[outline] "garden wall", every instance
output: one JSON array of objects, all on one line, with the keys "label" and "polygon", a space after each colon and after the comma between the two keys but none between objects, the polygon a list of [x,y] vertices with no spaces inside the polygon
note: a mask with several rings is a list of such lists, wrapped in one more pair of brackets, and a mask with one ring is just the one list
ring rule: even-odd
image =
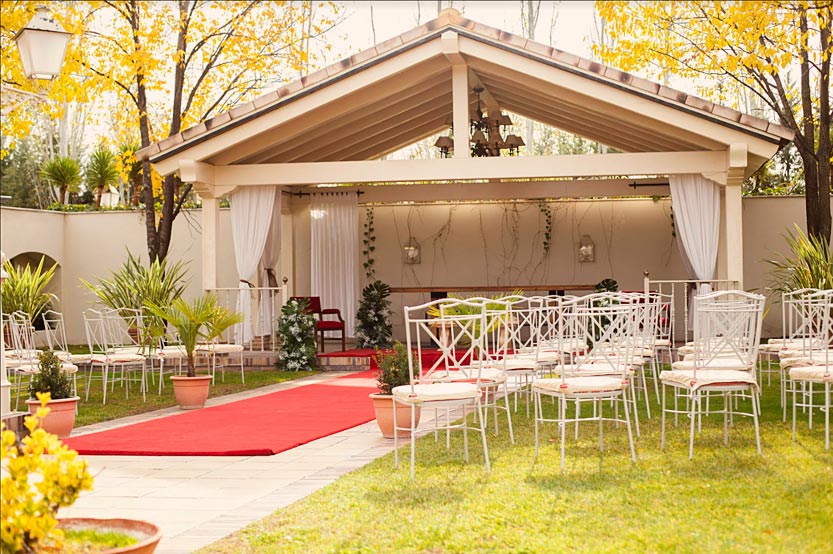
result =
[{"label": "garden wall", "polygon": [[[654,279],[684,278],[685,274],[672,233],[669,199],[626,199],[618,200],[567,200],[548,204],[552,219],[549,251],[545,255],[546,214],[536,202],[480,204],[387,205],[374,207],[377,277],[396,287],[542,284],[547,285],[592,284],[609,277],[617,279],[622,289],[642,289],[642,272],[648,270]],[[105,276],[124,261],[127,249],[146,258],[144,217],[138,212],[57,213],[3,207],[0,211],[0,245],[9,258],[28,252],[46,254],[61,264],[60,307],[66,316],[70,343],[85,343],[82,312],[93,304],[93,298],[80,284],[79,278]],[[760,290],[767,284],[768,265],[761,260],[787,250],[782,235],[796,222],[804,222],[804,199],[800,197],[743,199],[745,287]],[[279,277],[287,276],[292,294],[309,295],[310,223],[308,199],[295,197],[285,206],[282,269]],[[200,211],[193,211],[176,219],[171,258],[190,260],[189,296],[199,293],[201,282]],[[236,287],[238,280],[235,267],[228,209],[220,212],[218,255],[218,287]],[[394,294],[394,322],[401,333],[402,306],[429,300],[427,294]],[[578,241],[586,233],[595,244],[595,263],[580,263],[577,254]],[[420,245],[420,264],[404,264],[402,246],[413,236]],[[777,306],[765,322],[765,335],[777,334],[781,325]],[[361,207],[361,222],[365,221],[366,207]]]}]

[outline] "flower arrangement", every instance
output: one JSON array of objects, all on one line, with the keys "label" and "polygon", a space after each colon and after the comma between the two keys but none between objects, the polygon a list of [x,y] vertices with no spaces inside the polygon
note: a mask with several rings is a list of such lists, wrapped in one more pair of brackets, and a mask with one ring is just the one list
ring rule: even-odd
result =
[{"label": "flower arrangement", "polygon": [[88,471],[86,462],[77,457],[77,452],[69,449],[55,436],[40,428],[40,421],[50,412],[46,405],[50,398],[48,394],[38,394],[41,405],[36,414],[25,419],[25,425],[30,434],[17,444],[15,434],[3,426],[0,450],[0,464],[4,470],[0,487],[2,491],[2,552],[37,552],[48,546],[52,551],[63,551],[64,534],[58,527],[57,512],[59,508],[72,505],[82,491],[92,489],[93,479]]},{"label": "flower arrangement", "polygon": [[315,317],[307,311],[309,300],[290,299],[281,309],[281,316],[278,326],[277,333],[280,344],[277,365],[284,370],[291,371],[310,370],[316,367],[316,324]]},{"label": "flower arrangement", "polygon": [[372,348],[376,349],[389,347],[392,342],[392,327],[390,321],[391,312],[390,307],[391,303],[389,299],[391,292],[390,286],[378,280],[367,285],[362,291],[362,297],[356,315],[357,322],[356,337],[358,348]]}]

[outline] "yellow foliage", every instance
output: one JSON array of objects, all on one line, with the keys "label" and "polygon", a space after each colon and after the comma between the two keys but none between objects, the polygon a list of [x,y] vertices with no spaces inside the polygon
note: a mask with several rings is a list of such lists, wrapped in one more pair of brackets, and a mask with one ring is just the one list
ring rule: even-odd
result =
[{"label": "yellow foliage", "polygon": [[0,445],[0,463],[4,471],[0,483],[2,514],[2,552],[12,552],[31,551],[46,546],[55,551],[60,551],[63,541],[63,533],[58,529],[56,515],[59,508],[72,505],[82,491],[92,489],[93,479],[88,471],[86,462],[77,457],[77,452],[69,449],[55,436],[40,428],[40,421],[50,412],[46,405],[50,398],[49,393],[37,395],[42,404],[35,415],[26,417],[25,425],[31,434],[22,440],[21,446],[16,446],[14,433],[2,426],[2,441]]}]

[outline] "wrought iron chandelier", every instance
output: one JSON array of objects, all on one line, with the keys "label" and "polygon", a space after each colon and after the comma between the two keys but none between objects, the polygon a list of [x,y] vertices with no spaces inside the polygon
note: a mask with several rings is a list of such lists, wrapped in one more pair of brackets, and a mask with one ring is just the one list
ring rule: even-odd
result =
[{"label": "wrought iron chandelier", "polygon": [[[519,147],[525,145],[523,139],[511,133],[502,138],[513,124],[509,116],[501,112],[495,117],[490,117],[483,113],[480,100],[480,95],[484,89],[478,86],[472,90],[477,96],[477,118],[470,121],[470,128],[471,136],[470,140],[472,157],[484,157],[499,156],[503,153],[510,156],[517,155]],[[449,136],[440,136],[434,144],[440,150],[442,157],[449,157],[453,149],[453,138]]]}]

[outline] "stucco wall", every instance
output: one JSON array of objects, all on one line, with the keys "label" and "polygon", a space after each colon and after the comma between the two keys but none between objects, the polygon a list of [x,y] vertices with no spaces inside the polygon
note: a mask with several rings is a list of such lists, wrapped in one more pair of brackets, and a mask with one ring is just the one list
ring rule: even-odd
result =
[{"label": "stucco wall", "polygon": [[[519,284],[593,284],[609,276],[617,279],[622,289],[641,289],[644,269],[657,279],[683,278],[685,274],[672,233],[669,199],[632,199],[624,200],[575,200],[551,203],[553,225],[550,252],[544,257],[543,243],[544,218],[537,203],[397,205],[375,206],[377,277],[394,286],[510,285]],[[63,213],[4,208],[0,210],[0,244],[9,258],[25,252],[42,252],[61,264],[60,307],[66,315],[70,343],[85,343],[82,311],[92,305],[92,297],[80,284],[79,278],[105,276],[126,259],[126,249],[146,256],[143,215],[135,212]],[[787,250],[783,235],[796,222],[804,226],[804,198],[744,198],[744,271],[746,288],[762,290],[768,283],[769,265],[762,261]],[[310,292],[310,223],[308,198],[292,198],[286,205],[283,227],[285,245],[292,244],[291,256],[282,256],[280,277],[287,276],[292,294],[305,295]],[[201,283],[200,211],[176,219],[171,258],[190,260],[191,281],[186,295],[198,294]],[[238,281],[232,245],[229,210],[221,210],[218,234],[218,286],[235,287]],[[426,293],[394,296],[394,324],[401,329],[401,306],[429,300]],[[578,263],[577,246],[582,234],[588,234],[595,243],[596,262]],[[402,247],[411,235],[420,243],[421,264],[403,264]],[[779,333],[781,308],[774,305],[765,321],[764,336]],[[367,211],[361,207],[361,224]]]}]

